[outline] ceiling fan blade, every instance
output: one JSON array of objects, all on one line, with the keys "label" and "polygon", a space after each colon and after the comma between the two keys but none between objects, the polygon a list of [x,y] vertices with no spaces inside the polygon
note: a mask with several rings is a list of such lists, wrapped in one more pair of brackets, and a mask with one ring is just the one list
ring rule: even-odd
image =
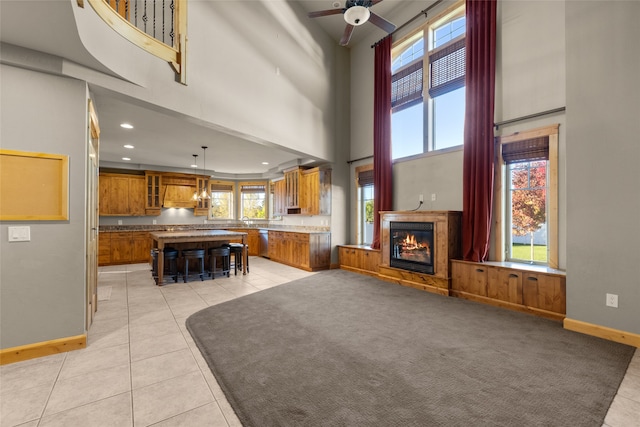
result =
[{"label": "ceiling fan blade", "polygon": [[332,15],[340,14],[344,13],[344,9],[328,9],[330,10],[326,10],[311,12],[308,13],[308,17],[313,18]]},{"label": "ceiling fan blade", "polygon": [[396,28],[396,26],[390,22],[383,18],[373,12],[370,11],[370,14],[369,21],[380,28],[388,33],[392,33]]},{"label": "ceiling fan blade", "polygon": [[347,24],[345,28],[345,30],[341,39],[339,43],[341,46],[345,46],[349,43],[354,27],[353,25]]},{"label": "ceiling fan blade", "polygon": [[383,1],[384,0],[371,0],[371,6],[375,5]]}]

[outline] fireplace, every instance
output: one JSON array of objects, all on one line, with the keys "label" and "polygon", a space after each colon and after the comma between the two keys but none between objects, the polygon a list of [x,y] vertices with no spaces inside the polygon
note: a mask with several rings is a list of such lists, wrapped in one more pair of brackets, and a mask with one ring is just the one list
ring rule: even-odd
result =
[{"label": "fireplace", "polygon": [[423,273],[434,274],[434,261],[435,257],[434,236],[434,222],[397,222],[391,221],[389,230],[390,244],[390,266],[407,270]]}]

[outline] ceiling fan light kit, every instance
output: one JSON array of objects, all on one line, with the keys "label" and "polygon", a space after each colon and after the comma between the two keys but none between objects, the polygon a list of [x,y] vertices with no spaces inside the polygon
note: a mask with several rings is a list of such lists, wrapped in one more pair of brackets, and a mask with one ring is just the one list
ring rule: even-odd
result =
[{"label": "ceiling fan light kit", "polygon": [[370,17],[370,13],[369,9],[363,6],[353,6],[346,10],[344,14],[344,20],[349,24],[354,26],[358,26],[363,24],[368,21],[369,17]]},{"label": "ceiling fan light kit", "polygon": [[[341,9],[337,8],[312,12],[307,15],[311,18],[314,18],[333,15],[342,14],[347,25],[340,41],[340,45],[345,46],[349,43],[354,28],[368,22],[370,22],[388,33],[395,31],[395,25],[375,13],[371,12],[369,8],[381,2],[383,0],[346,0],[345,7]],[[337,2],[333,2],[335,8]]]}]

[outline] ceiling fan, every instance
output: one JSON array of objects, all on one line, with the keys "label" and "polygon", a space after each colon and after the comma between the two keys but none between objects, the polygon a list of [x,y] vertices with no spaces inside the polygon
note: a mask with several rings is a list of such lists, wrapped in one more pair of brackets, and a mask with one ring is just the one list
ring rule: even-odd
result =
[{"label": "ceiling fan", "polygon": [[352,33],[355,27],[363,24],[368,21],[372,23],[388,33],[395,31],[396,26],[368,9],[383,0],[346,0],[344,8],[331,9],[307,13],[309,17],[313,18],[332,15],[343,14],[347,24],[339,45],[345,46],[349,43]]}]

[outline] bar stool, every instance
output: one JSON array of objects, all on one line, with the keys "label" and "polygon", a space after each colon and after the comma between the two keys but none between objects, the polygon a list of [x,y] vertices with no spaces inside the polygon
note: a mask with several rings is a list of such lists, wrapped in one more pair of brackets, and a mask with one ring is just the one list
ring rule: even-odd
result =
[{"label": "bar stool", "polygon": [[[212,279],[215,279],[215,273],[221,273],[223,277],[226,273],[227,278],[230,276],[230,248],[223,246],[219,247],[211,248],[209,249],[210,263],[209,262],[210,269],[209,274]],[[222,262],[222,267],[217,269],[217,261],[220,259]]]},{"label": "bar stool", "polygon": [[205,249],[182,249],[182,255],[184,262],[184,272],[183,274],[184,282],[187,283],[189,274],[189,265],[191,260],[195,260],[199,261],[200,271],[199,273],[193,273],[199,275],[202,282],[204,280],[205,268],[204,269],[205,259]]},{"label": "bar stool", "polygon": [[[178,251],[173,248],[168,247],[163,250],[164,256],[164,269],[165,277],[170,277],[174,279],[174,283],[178,281],[178,267],[177,269]],[[151,249],[152,267],[152,276],[158,286],[158,249],[153,248],[155,249]]]},{"label": "bar stool", "polygon": [[[225,245],[230,248],[230,252],[234,254],[234,267],[235,273],[237,276],[238,267],[242,272],[243,255],[243,251],[244,245],[241,243],[229,243]],[[249,272],[249,267],[248,256],[247,259],[247,272]],[[248,253],[249,247],[247,244],[246,247]]]}]

